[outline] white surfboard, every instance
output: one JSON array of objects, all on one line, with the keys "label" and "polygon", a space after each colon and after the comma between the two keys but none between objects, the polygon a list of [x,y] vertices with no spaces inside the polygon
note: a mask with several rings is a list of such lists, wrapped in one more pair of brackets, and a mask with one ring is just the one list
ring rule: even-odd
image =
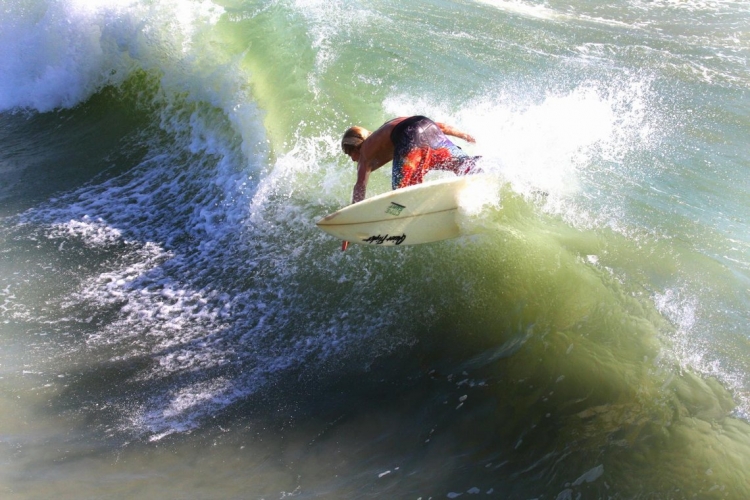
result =
[{"label": "white surfboard", "polygon": [[385,246],[411,245],[433,242],[460,236],[462,231],[456,219],[461,201],[471,192],[470,188],[481,186],[486,183],[486,176],[480,174],[457,177],[452,177],[424,183],[384,193],[348,206],[323,218],[317,222],[318,227],[332,235],[347,241],[366,245]]}]

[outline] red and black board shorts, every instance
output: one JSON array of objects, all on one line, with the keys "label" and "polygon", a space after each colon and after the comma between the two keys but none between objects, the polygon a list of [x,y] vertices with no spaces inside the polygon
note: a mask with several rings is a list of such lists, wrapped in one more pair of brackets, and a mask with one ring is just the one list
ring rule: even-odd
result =
[{"label": "red and black board shorts", "polygon": [[413,116],[404,120],[395,126],[391,133],[391,139],[394,145],[394,152],[392,176],[392,188],[396,189],[421,183],[426,173],[431,170],[447,170],[459,175],[465,175],[471,173],[475,168],[476,160],[480,157],[473,157],[468,155],[459,147],[452,143],[433,121],[423,116]]}]

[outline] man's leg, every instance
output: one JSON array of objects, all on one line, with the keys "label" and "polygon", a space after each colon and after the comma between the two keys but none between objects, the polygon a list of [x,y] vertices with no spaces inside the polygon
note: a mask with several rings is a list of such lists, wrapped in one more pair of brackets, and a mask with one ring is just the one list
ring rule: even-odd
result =
[{"label": "man's leg", "polygon": [[394,158],[394,168],[392,180],[392,185],[393,189],[401,188],[421,183],[425,174],[429,168],[431,153],[430,149],[425,147],[419,147],[411,150],[397,160]]}]

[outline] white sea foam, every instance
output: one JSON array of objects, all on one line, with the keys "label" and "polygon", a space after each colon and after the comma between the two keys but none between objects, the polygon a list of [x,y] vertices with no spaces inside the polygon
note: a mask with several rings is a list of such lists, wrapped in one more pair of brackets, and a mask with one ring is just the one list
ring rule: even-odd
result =
[{"label": "white sea foam", "polygon": [[[339,0],[294,0],[293,4],[295,9],[303,15],[307,21],[312,40],[312,47],[316,52],[316,72],[321,73],[328,69],[338,56],[337,40],[347,40],[357,28],[372,21],[373,14],[359,5]],[[313,89],[317,88],[317,82],[310,80]]]},{"label": "white sea foam", "polygon": [[85,100],[105,85],[118,85],[126,79],[134,68],[163,69],[165,49],[171,46],[180,47],[171,56],[178,60],[189,50],[196,27],[203,23],[215,23],[223,10],[207,0],[200,3],[176,0],[157,4],[122,0],[100,0],[94,1],[72,0],[53,2],[38,0],[33,2],[12,2],[4,10],[0,25],[0,75],[0,111],[25,108],[43,112],[59,108],[70,108]]},{"label": "white sea foam", "polygon": [[738,405],[734,412],[746,420],[750,412],[750,399],[747,388],[750,384],[747,374],[739,367],[716,354],[716,332],[703,332],[709,322],[703,316],[701,304],[698,297],[685,289],[687,287],[674,287],[654,295],[654,301],[658,310],[675,326],[675,331],[669,335],[671,352],[681,367],[721,381],[735,395]]},{"label": "white sea foam", "polygon": [[66,222],[55,223],[50,226],[49,237],[54,239],[73,238],[83,241],[87,246],[94,247],[104,247],[120,243],[122,242],[122,232],[116,228],[109,226],[105,221],[100,218],[94,220],[86,215],[77,220],[73,219]]},{"label": "white sea foam", "polygon": [[[467,131],[477,139],[476,145],[462,145],[470,154],[482,155],[482,168],[503,177],[516,191],[532,197],[544,192],[547,210],[563,215],[575,225],[610,225],[619,206],[610,203],[603,211],[601,205],[595,205],[597,214],[586,207],[587,191],[598,186],[600,172],[603,168],[616,169],[626,156],[657,146],[660,139],[656,129],[661,117],[648,109],[649,95],[649,81],[637,77],[631,80],[613,81],[608,87],[593,83],[584,84],[570,92],[550,92],[540,101],[527,96],[513,95],[507,90],[488,91],[486,97],[465,104],[460,112],[450,113],[443,104],[429,101],[424,98],[405,95],[390,97],[383,105],[393,115],[423,113],[438,121],[445,121]],[[630,175],[623,171],[620,175]]]},{"label": "white sea foam", "polygon": [[545,6],[519,0],[477,0],[482,3],[490,5],[504,11],[514,14],[532,18],[543,19],[549,20],[562,18],[561,14],[552,9]]},{"label": "white sea foam", "polygon": [[[208,28],[222,11],[210,3],[173,1],[153,5],[135,2],[57,2],[38,20],[21,12],[13,14],[35,44],[58,44],[73,55],[54,60],[60,72],[74,75],[78,80],[51,78],[26,87],[23,94],[2,93],[5,108],[27,107],[41,111],[78,104],[105,83],[119,83],[126,75],[102,79],[97,76],[137,66],[147,70],[157,67],[162,74],[160,98],[161,127],[173,140],[165,145],[145,138],[149,153],[124,176],[78,189],[21,216],[28,227],[36,227],[64,253],[73,241],[79,248],[110,253],[105,268],[71,285],[70,293],[53,299],[65,316],[52,320],[63,326],[109,310],[117,313],[89,334],[86,341],[92,351],[108,346],[115,347],[114,362],[151,355],[157,361],[152,368],[135,373],[130,382],[153,384],[153,395],[136,398],[141,404],[124,403],[130,415],[123,429],[157,438],[193,427],[200,418],[261,387],[264,376],[289,365],[296,356],[289,351],[261,359],[248,352],[237,354],[232,339],[257,333],[261,343],[274,326],[266,318],[280,316],[280,309],[262,306],[281,284],[275,280],[248,293],[221,276],[225,266],[252,270],[258,263],[248,252],[239,260],[233,255],[249,244],[236,236],[247,216],[256,175],[267,154],[262,124],[255,106],[246,100],[242,71],[201,47],[198,58],[192,48],[194,30]],[[230,363],[256,366],[256,377],[242,379],[237,386],[216,370]],[[31,66],[11,67],[10,82],[24,88],[21,81],[46,53],[31,43]],[[159,380],[176,376],[189,377],[166,390],[159,389]],[[31,313],[10,303],[7,308],[17,319]],[[18,45],[9,44],[9,51],[20,50]],[[81,32],[97,35],[83,39]]]},{"label": "white sea foam", "polygon": [[[65,314],[61,326],[108,311],[114,314],[86,336],[89,351],[113,350],[112,361],[126,363],[146,356],[154,361],[122,384],[148,384],[148,393],[123,401],[121,430],[153,440],[193,429],[216,412],[267,387],[268,383],[291,370],[314,369],[318,364],[362,355],[357,347],[368,338],[367,360],[413,340],[400,336],[392,324],[398,316],[381,316],[379,310],[359,316],[338,313],[340,304],[322,302],[310,309],[308,287],[298,283],[300,271],[331,279],[339,286],[348,286],[347,274],[361,279],[355,254],[341,263],[342,256],[331,247],[330,257],[309,261],[309,254],[322,254],[316,248],[331,241],[314,229],[306,198],[304,178],[309,175],[337,176],[335,165],[319,168],[338,146],[337,141],[326,137],[303,140],[256,181],[248,181],[257,171],[236,168],[261,159],[243,157],[244,148],[235,139],[231,117],[220,118],[210,106],[187,106],[187,113],[178,100],[164,110],[166,119],[162,122],[175,144],[152,144],[153,152],[124,176],[82,188],[23,215],[22,219],[62,251],[72,242],[93,252],[112,252],[105,267],[74,285],[69,293],[53,300]],[[315,194],[328,204],[348,191],[329,179],[330,192],[323,190]],[[398,311],[400,297],[396,289],[383,307]],[[381,278],[370,275],[371,285]],[[344,296],[343,302],[358,299]]]}]

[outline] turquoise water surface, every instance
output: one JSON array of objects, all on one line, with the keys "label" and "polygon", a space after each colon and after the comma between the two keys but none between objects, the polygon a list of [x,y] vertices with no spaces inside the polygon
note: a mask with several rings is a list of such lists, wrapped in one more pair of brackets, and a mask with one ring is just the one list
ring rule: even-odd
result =
[{"label": "turquoise water surface", "polygon": [[[750,182],[750,4],[725,0],[477,1],[6,0],[0,18],[0,491],[3,498],[459,498],[750,498]],[[388,248],[354,246],[342,254],[339,242],[317,229],[314,221],[349,202],[356,166],[339,149],[341,133],[354,123],[373,129],[394,116],[423,114],[465,130],[478,140],[463,146],[491,177],[482,205],[462,207],[460,222],[478,234],[429,245]],[[368,196],[390,190],[390,165],[371,175]]]}]

